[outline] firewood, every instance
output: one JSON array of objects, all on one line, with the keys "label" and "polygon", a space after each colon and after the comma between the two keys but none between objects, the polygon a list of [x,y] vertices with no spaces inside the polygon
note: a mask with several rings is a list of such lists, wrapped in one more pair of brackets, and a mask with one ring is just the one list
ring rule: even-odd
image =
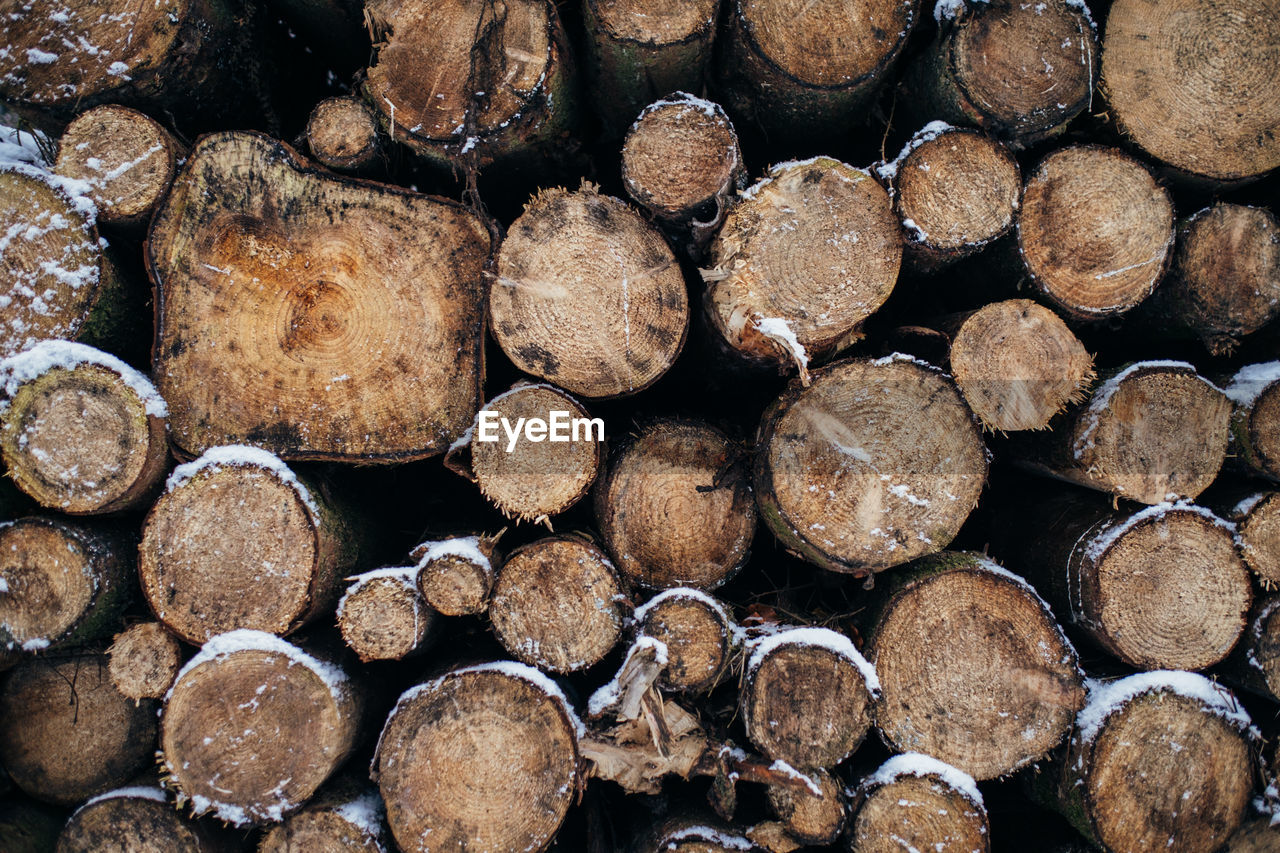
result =
[{"label": "firewood", "polygon": [[238,847],[229,835],[204,822],[189,820],[176,811],[160,788],[149,786],[131,786],[114,790],[90,799],[72,815],[59,835],[54,853],[87,853],[91,851],[120,849],[126,844],[128,849],[137,853],[229,853]]},{"label": "firewood", "polygon": [[569,673],[585,669],[600,661],[620,640],[624,614],[620,603],[625,597],[618,574],[602,550],[583,537],[571,534],[559,534],[531,542],[512,551],[506,558],[494,588],[488,611],[496,636],[509,653],[526,663],[555,673]]},{"label": "firewood", "polygon": [[314,158],[327,167],[344,172],[365,172],[378,163],[381,153],[381,142],[375,114],[361,99],[349,96],[338,96],[324,99],[317,104],[310,114],[305,131],[308,148]]},{"label": "firewood", "polygon": [[442,676],[405,692],[388,718],[380,736],[372,773],[386,804],[388,822],[399,849],[416,852],[465,847],[480,850],[544,850],[558,830],[582,781],[578,749],[581,725],[556,683],[529,667],[509,661],[451,670]]},{"label": "firewood", "polygon": [[898,58],[917,19],[920,6],[895,0],[862,0],[855,8],[803,3],[798,0],[752,0],[748,2],[730,2],[721,36],[715,82],[730,112],[741,124],[757,126],[773,137],[804,145],[815,137],[836,137],[851,130],[865,118],[867,107]]},{"label": "firewood", "polygon": [[5,839],[7,853],[48,853],[53,850],[66,819],[65,812],[33,800],[16,797],[7,797],[0,801],[0,837]]},{"label": "firewood", "polygon": [[807,364],[824,360],[862,338],[862,323],[885,302],[896,284],[902,257],[902,237],[886,191],[867,173],[826,156],[775,165],[766,177],[741,194],[709,248],[710,268],[702,271],[705,282],[704,307],[712,327],[732,349],[750,360],[796,369],[807,382]]},{"label": "firewood", "polygon": [[1089,145],[1061,148],[1044,158],[1027,181],[1017,220],[1018,246],[1022,262],[1034,288],[1069,316],[1081,320],[1094,320],[1126,313],[1149,296],[1163,275],[1174,244],[1174,209],[1167,191],[1159,185],[1145,166],[1120,150]]},{"label": "firewood", "polygon": [[1263,589],[1273,591],[1280,587],[1280,492],[1239,483],[1235,488],[1215,486],[1212,492],[1202,495],[1200,502],[1221,518],[1235,525],[1237,542],[1241,555]]},{"label": "firewood", "polygon": [[676,587],[658,594],[635,610],[634,619],[637,635],[652,638],[665,646],[667,662],[658,682],[667,689],[696,693],[709,690],[721,680],[729,669],[736,647],[736,629],[723,603],[699,590],[685,587]]},{"label": "firewood", "polygon": [[105,656],[80,652],[74,656],[26,661],[7,674],[0,691],[0,760],[15,784],[30,796],[63,806],[75,805],[94,795],[121,785],[141,771],[153,755],[156,739],[155,702],[147,701],[137,704],[117,692],[109,677]]},{"label": "firewood", "polygon": [[[476,483],[482,494],[507,517],[525,521],[544,522],[564,511],[585,497],[601,470],[604,459],[604,421],[593,420],[576,398],[550,385],[521,382],[487,402],[467,435],[450,449],[444,461],[447,466]],[[539,419],[546,426],[534,429]],[[462,457],[463,450],[469,454],[469,461]]]},{"label": "firewood", "polygon": [[894,853],[903,849],[971,851],[985,853],[990,850],[989,823],[983,799],[972,777],[949,765],[920,753],[906,753],[889,759],[859,784],[855,795],[851,850],[855,853]]},{"label": "firewood", "polygon": [[87,184],[89,197],[95,205],[99,223],[137,228],[145,224],[171,184],[186,149],[162,124],[145,114],[120,105],[106,105],[87,110],[68,125],[58,142],[58,155],[53,167],[55,174]]},{"label": "firewood", "polygon": [[486,611],[496,575],[496,566],[502,563],[496,547],[498,537],[470,536],[425,542],[416,547],[410,554],[418,566],[417,587],[430,608],[449,616],[475,615]]},{"label": "firewood", "polygon": [[118,628],[123,611],[133,594],[136,538],[122,530],[47,516],[32,516],[0,524],[0,647],[31,652],[80,644],[112,634]]},{"label": "firewood", "polygon": [[883,688],[875,713],[878,731],[893,749],[921,751],[982,780],[999,777],[1040,759],[1064,739],[1084,698],[1076,654],[1047,606],[1024,580],[978,554],[950,552],[930,557],[881,578],[868,622],[875,626],[868,646]]},{"label": "firewood", "polygon": [[501,348],[517,367],[586,398],[630,396],[648,387],[667,371],[682,349],[688,326],[688,301],[683,277],[673,254],[658,231],[622,201],[602,194],[586,183],[576,193],[557,188],[541,190],[514,222],[499,252],[497,274],[489,293],[490,326]]},{"label": "firewood", "polygon": [[218,634],[243,627],[285,635],[331,609],[338,593],[338,582],[358,560],[359,533],[320,489],[296,477],[277,457],[253,447],[214,448],[193,462],[177,468],[144,522],[139,555],[139,573],[143,592],[157,618],[182,639],[197,645]]},{"label": "firewood", "polygon": [[1061,494],[1026,503],[1021,510],[1011,510],[995,525],[998,534],[993,546],[1010,566],[1024,573],[1053,604],[1056,613],[1120,660],[1140,669],[1202,669],[1224,659],[1241,635],[1252,597],[1250,575],[1235,546],[1232,527],[1205,509],[1188,504],[1160,505],[1136,511],[1112,509],[1103,502],[1072,494]]},{"label": "firewood", "polygon": [[806,845],[820,846],[834,843],[843,832],[848,814],[848,806],[840,780],[825,770],[817,770],[805,775],[813,782],[813,789],[793,787],[774,786],[768,787],[768,799],[771,808],[779,818],[787,834]]},{"label": "firewood", "polygon": [[1254,774],[1251,755],[1257,730],[1251,731],[1249,716],[1231,692],[1200,676],[1185,672],[1162,671],[1138,674],[1093,687],[1064,757],[1035,776],[1033,790],[1037,798],[1055,807],[1089,840],[1108,851],[1147,850],[1197,851],[1214,850],[1225,843],[1244,820]]},{"label": "firewood", "polygon": [[1226,456],[1231,403],[1218,388],[1199,375],[1190,363],[1159,360],[1132,363],[1117,371],[1108,371],[1094,388],[1087,403],[1070,410],[1048,432],[1018,434],[1010,456],[1028,470],[1150,505],[1181,498],[1194,499],[1214,481]]},{"label": "firewood", "polygon": [[648,2],[641,0],[582,0],[587,52],[587,88],[607,134],[619,136],[646,104],[675,91],[701,92],[711,53],[720,0]]},{"label": "firewood", "polygon": [[791,628],[762,638],[750,647],[739,699],[748,738],[768,757],[785,762],[801,771],[833,767],[849,756],[860,745],[871,724],[871,706],[881,690],[875,670],[844,635],[826,628]]},{"label": "firewood", "polygon": [[[1120,0],[1112,5],[1105,24],[1101,73],[1109,107],[1119,129],[1146,152],[1202,182],[1217,184],[1256,177],[1280,165],[1280,105],[1274,95],[1274,71],[1280,37],[1280,23],[1269,4],[1255,0],[1177,0],[1173,4],[1152,0]],[[1187,33],[1195,33],[1193,43],[1186,43]]]},{"label": "firewood", "polygon": [[628,195],[650,213],[692,258],[700,259],[710,238],[719,227],[734,192],[743,188],[746,172],[735,129],[720,105],[682,92],[678,92],[646,106],[627,133],[622,148],[622,176]]},{"label": "firewood", "polygon": [[651,825],[637,832],[629,853],[726,853],[754,849],[751,843],[741,832],[710,815],[687,813],[655,820]]},{"label": "firewood", "polygon": [[178,640],[158,622],[138,622],[116,636],[108,651],[110,677],[117,690],[137,703],[144,699],[161,699],[172,685],[183,662],[182,647]]},{"label": "firewood", "polygon": [[355,744],[362,713],[362,696],[340,666],[316,658],[282,639],[257,631],[237,630],[212,638],[182,670],[165,700],[161,719],[160,758],[166,788],[175,792],[180,804],[190,804],[195,816],[211,813],[223,821],[238,826],[278,822],[307,801],[346,758]]},{"label": "firewood", "polygon": [[602,539],[620,572],[629,582],[658,590],[682,585],[712,589],[728,580],[746,561],[757,524],[745,453],[716,428],[697,421],[667,419],[654,422],[615,447],[608,470],[595,493],[595,515]]},{"label": "firewood", "polygon": [[980,4],[945,0],[935,8],[941,30],[924,55],[913,64],[895,103],[919,122],[939,118],[958,124],[975,125],[1019,148],[1059,135],[1070,120],[1092,105],[1100,52],[1095,25],[1085,4],[1076,0],[1047,0],[1043,3],[1027,4],[1006,0]]},{"label": "firewood", "polygon": [[785,547],[821,567],[862,577],[939,550],[949,543],[977,503],[987,473],[987,459],[978,424],[949,379],[930,366],[897,354],[878,360],[848,360],[817,370],[808,389],[796,382],[764,413],[758,433],[754,484],[762,518]]},{"label": "firewood", "polygon": [[512,0],[499,6],[477,0],[449,0],[445,3],[397,2],[390,0],[366,0],[365,17],[377,51],[364,84],[364,93],[390,137],[428,159],[447,164],[461,160],[480,167],[496,161],[545,152],[555,145],[562,145],[577,119],[568,48],[563,28],[552,3],[547,0]]},{"label": "firewood", "polygon": [[439,616],[423,600],[418,590],[418,566],[408,566],[377,569],[354,576],[338,604],[336,615],[338,626],[344,640],[363,662],[375,660],[399,660],[424,649],[434,627],[438,624]]},{"label": "firewood", "polygon": [[1272,594],[1258,597],[1250,611],[1247,624],[1238,644],[1221,671],[1222,678],[1230,684],[1280,702],[1280,596]]},{"label": "firewood", "polygon": [[909,140],[895,160],[878,165],[873,171],[890,186],[895,212],[902,223],[906,240],[905,260],[910,267],[931,273],[977,252],[1011,231],[1022,194],[1022,174],[1009,148],[993,138],[973,129],[957,128],[935,120],[921,129]]},{"label": "firewood", "polygon": [[0,362],[0,455],[15,483],[42,506],[75,515],[102,514],[132,508],[151,496],[168,466],[167,407],[148,378],[112,355],[82,344],[48,340]]},{"label": "firewood", "polygon": [[1280,827],[1273,825],[1268,817],[1247,819],[1231,838],[1226,848],[1226,853],[1272,853],[1280,848]]},{"label": "firewood", "polygon": [[489,252],[489,235],[478,217],[458,204],[315,170],[286,145],[255,133],[229,132],[206,136],[198,143],[152,222],[146,255],[157,296],[154,379],[171,410],[172,441],[192,456],[220,444],[250,443],[292,458],[395,461],[441,454],[468,426],[480,402],[482,309],[481,271]]},{"label": "firewood", "polygon": [[1280,360],[1247,365],[1237,370],[1225,390],[1233,406],[1230,419],[1231,455],[1234,463],[1248,472],[1275,480],[1280,480],[1280,432],[1276,429],[1280,420]]},{"label": "firewood", "polygon": [[322,788],[304,808],[290,816],[281,824],[270,829],[262,838],[257,847],[258,853],[302,853],[307,850],[322,853],[340,853],[345,850],[361,853],[386,853],[390,849],[385,826],[385,809],[376,790],[352,777],[340,777]]}]

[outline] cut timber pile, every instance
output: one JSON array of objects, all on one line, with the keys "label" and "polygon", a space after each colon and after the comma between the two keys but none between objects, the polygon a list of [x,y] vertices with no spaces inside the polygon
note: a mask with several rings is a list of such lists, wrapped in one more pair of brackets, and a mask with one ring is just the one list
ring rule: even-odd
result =
[{"label": "cut timber pile", "polygon": [[1280,226],[1280,0],[143,0],[0,0],[0,852],[5,853],[903,853],[1277,853],[1280,849]]}]

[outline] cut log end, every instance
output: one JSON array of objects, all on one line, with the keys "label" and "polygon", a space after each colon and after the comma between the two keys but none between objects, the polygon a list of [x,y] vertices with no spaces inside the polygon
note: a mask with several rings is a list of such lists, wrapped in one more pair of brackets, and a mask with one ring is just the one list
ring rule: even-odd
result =
[{"label": "cut log end", "polygon": [[717,7],[715,0],[657,0],[587,0],[596,21],[615,39],[634,42],[651,47],[680,43],[711,27],[714,20]]},{"label": "cut log end", "polygon": [[198,826],[180,815],[159,789],[126,788],[93,801],[74,813],[59,836],[55,853],[78,853],[82,851],[119,849],[123,839],[128,839],[128,849],[137,853],[200,853],[217,849],[205,842],[205,835]]},{"label": "cut log end", "polygon": [[486,611],[495,579],[495,562],[500,562],[496,547],[497,537],[476,536],[422,543],[411,552],[411,558],[418,561],[417,585],[420,593],[431,608],[447,616],[475,615]]},{"label": "cut log end", "polygon": [[805,787],[770,786],[767,791],[770,806],[781,821],[788,835],[807,845],[821,846],[834,843],[840,836],[845,826],[848,805],[839,779],[826,771],[820,770],[808,774],[817,792]]},{"label": "cut log end", "polygon": [[108,650],[110,677],[117,689],[125,696],[137,702],[143,699],[161,699],[171,686],[182,664],[182,649],[178,640],[158,622],[141,622],[133,625],[117,636]]},{"label": "cut log end", "polygon": [[435,620],[436,614],[428,608],[418,592],[416,566],[400,569],[380,570],[356,577],[339,603],[337,614],[337,622],[344,641],[358,656],[362,662],[377,660],[400,660],[421,648]]},{"label": "cut log end", "polygon": [[1280,492],[1266,491],[1250,497],[1247,501],[1240,502],[1236,506],[1246,505],[1247,509],[1232,512],[1230,507],[1221,515],[1237,525],[1237,539],[1245,562],[1254,573],[1264,589],[1273,590],[1280,588]]},{"label": "cut log end", "polygon": [[661,683],[669,689],[694,692],[708,690],[717,684],[729,667],[732,649],[732,626],[724,609],[719,603],[702,593],[691,590],[673,589],[656,597],[636,613],[638,633],[663,643],[667,650],[667,665],[660,677]]},{"label": "cut log end", "polygon": [[1236,405],[1231,421],[1233,446],[1244,466],[1273,480],[1280,480],[1280,400],[1280,382],[1269,378],[1261,383],[1261,389],[1249,402]]},{"label": "cut log end", "polygon": [[941,774],[903,774],[866,786],[859,794],[861,799],[852,827],[853,848],[861,853],[897,853],[903,849],[934,850],[951,850],[980,853],[990,850],[988,816],[982,804],[948,782]]},{"label": "cut log end", "polygon": [[383,824],[385,816],[381,801],[375,791],[346,777],[340,777],[338,781],[327,785],[302,809],[290,816],[281,824],[270,829],[259,842],[256,853],[313,853],[343,853],[350,850],[359,853],[386,853]]},{"label": "cut log end", "polygon": [[376,163],[380,152],[378,129],[374,113],[363,101],[348,95],[321,100],[311,112],[305,132],[309,150],[314,158],[329,168],[346,171],[357,171],[371,167]]}]

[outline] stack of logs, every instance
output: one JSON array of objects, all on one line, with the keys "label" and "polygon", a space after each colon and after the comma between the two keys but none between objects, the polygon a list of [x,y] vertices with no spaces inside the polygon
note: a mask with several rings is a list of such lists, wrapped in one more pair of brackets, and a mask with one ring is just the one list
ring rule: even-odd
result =
[{"label": "stack of logs", "polygon": [[1280,807],[1280,225],[1273,211],[1280,160],[1280,9],[1274,0],[854,0],[162,0],[0,0],[0,577],[0,849],[7,851],[768,851],[1280,851]]}]

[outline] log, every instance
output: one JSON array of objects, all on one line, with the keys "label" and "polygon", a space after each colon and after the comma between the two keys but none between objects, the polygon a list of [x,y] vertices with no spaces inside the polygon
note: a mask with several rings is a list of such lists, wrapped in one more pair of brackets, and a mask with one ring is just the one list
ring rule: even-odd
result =
[{"label": "log", "polygon": [[1263,590],[1273,591],[1280,587],[1280,492],[1240,484],[1235,488],[1215,486],[1213,492],[1202,497],[1201,503],[1223,519],[1236,526],[1236,539],[1241,555]]},{"label": "log", "polygon": [[444,164],[463,163],[478,169],[497,161],[536,158],[564,145],[577,120],[571,61],[563,28],[552,3],[545,0],[511,0],[499,6],[479,0],[450,0],[440,3],[365,0],[365,21],[373,38],[375,55],[363,85],[363,94],[378,115],[379,125],[389,136],[430,161]]},{"label": "log", "polygon": [[812,160],[774,165],[765,178],[741,194],[709,248],[710,268],[701,272],[707,285],[702,305],[712,327],[731,349],[751,361],[773,365],[784,371],[794,367],[807,382],[809,363],[824,360],[862,338],[862,323],[887,300],[897,280],[903,251],[900,230],[886,191],[865,171],[824,156]]},{"label": "log", "polygon": [[719,228],[733,194],[745,186],[746,172],[736,131],[721,105],[678,91],[645,107],[628,130],[622,146],[622,179],[629,197],[652,214],[677,246],[693,259],[700,259],[715,231]]},{"label": "log", "polygon": [[477,615],[486,611],[496,575],[495,564],[501,564],[501,559],[496,547],[498,537],[468,536],[421,543],[410,554],[418,566],[417,587],[427,604],[434,610],[447,616]]},{"label": "log", "polygon": [[602,551],[583,536],[559,534],[531,542],[512,551],[506,558],[494,588],[488,612],[496,636],[507,651],[521,661],[544,670],[562,674],[584,670],[600,661],[619,641],[623,624],[625,592],[616,570]]},{"label": "log", "polygon": [[300,853],[305,850],[320,853],[342,853],[347,850],[362,853],[386,853],[390,849],[385,824],[385,809],[376,790],[367,783],[358,781],[353,777],[340,777],[320,790],[303,809],[287,817],[283,823],[270,829],[258,843],[257,853]]},{"label": "log", "polygon": [[889,759],[858,785],[855,795],[850,850],[856,853],[895,853],[904,849],[969,851],[985,853],[990,850],[989,821],[983,798],[971,776],[945,763],[919,753],[906,753]]},{"label": "log", "polygon": [[1108,851],[1139,850],[1205,851],[1218,849],[1243,822],[1254,773],[1250,751],[1255,748],[1256,730],[1251,730],[1250,719],[1231,692],[1196,674],[1160,670],[1094,685],[1064,757],[1034,779],[1033,794],[1057,809],[1090,841]]},{"label": "log", "polygon": [[75,805],[94,795],[124,784],[144,768],[153,755],[156,739],[155,702],[147,701],[136,704],[117,692],[110,680],[104,655],[82,652],[74,656],[25,661],[7,674],[0,690],[0,760],[15,784],[30,796],[62,806]]},{"label": "log", "polygon": [[683,277],[674,256],[659,232],[622,201],[602,194],[586,182],[576,193],[557,188],[541,190],[513,223],[498,255],[497,274],[489,293],[489,326],[503,351],[519,369],[591,399],[634,395],[648,387],[667,371],[681,351],[688,328],[688,303]]},{"label": "log", "polygon": [[[509,519],[547,523],[585,497],[604,464],[604,421],[592,418],[577,399],[551,385],[522,382],[485,403],[471,429],[446,455],[445,465],[475,483],[483,495]],[[547,425],[539,432],[532,426],[538,418]],[[462,458],[463,451],[469,452],[469,460]]]},{"label": "log", "polygon": [[172,441],[191,456],[221,444],[250,443],[291,458],[379,462],[422,458],[443,452],[469,425],[481,400],[482,269],[490,250],[488,233],[478,216],[456,203],[336,175],[307,165],[290,147],[257,133],[225,132],[204,137],[196,146],[152,223],[146,253],[157,302],[153,370],[157,385],[171,408]]},{"label": "log", "polygon": [[[1264,0],[1177,0],[1172,4],[1151,0],[1120,0],[1112,5],[1105,26],[1101,72],[1110,110],[1118,129],[1146,152],[1203,184],[1218,185],[1257,177],[1280,165],[1280,110],[1273,93],[1273,71],[1280,55],[1280,22]],[[1193,41],[1186,42],[1187,33],[1195,33]]]},{"label": "log", "polygon": [[865,119],[870,102],[889,75],[918,19],[919,4],[882,0],[865,0],[850,8],[788,0],[734,0],[727,4],[715,70],[715,85],[731,115],[742,125],[757,127],[770,137],[799,145],[846,135]]},{"label": "log", "polygon": [[0,362],[0,455],[14,483],[42,506],[73,515],[105,514],[133,508],[151,497],[168,467],[167,406],[148,378],[112,355],[85,345],[60,341],[46,341]]},{"label": "log", "polygon": [[286,641],[258,631],[237,630],[212,638],[182,669],[164,703],[160,735],[160,761],[165,787],[175,794],[180,808],[189,804],[196,817],[208,813],[233,826],[276,823],[305,803],[345,760],[355,745],[362,714],[363,696],[340,666],[318,659]]},{"label": "log", "polygon": [[7,797],[0,801],[0,836],[6,840],[7,853],[49,853],[53,850],[65,820],[65,815],[62,811],[31,800],[14,797]]},{"label": "log", "polygon": [[843,761],[861,744],[871,724],[872,702],[879,696],[880,686],[876,671],[844,635],[830,629],[801,627],[783,630],[760,639],[749,648],[750,655],[744,673],[740,695],[741,712],[748,737],[764,755],[804,771],[831,768]]},{"label": "log", "polygon": [[739,851],[755,849],[749,839],[739,830],[708,814],[688,813],[661,818],[635,832],[630,853],[735,853]]},{"label": "log", "polygon": [[1203,669],[1224,659],[1241,635],[1252,598],[1250,574],[1236,548],[1232,527],[1208,510],[1189,504],[1159,505],[1138,511],[1110,509],[1105,503],[1066,493],[1026,502],[1021,509],[1011,507],[995,526],[994,551],[1029,578],[1053,605],[1056,614],[1120,660],[1139,669]]},{"label": "log", "polygon": [[637,636],[652,638],[665,646],[667,661],[658,681],[666,689],[694,693],[709,691],[723,679],[728,671],[738,644],[737,629],[723,603],[699,590],[686,587],[676,587],[655,595],[633,613]]},{"label": "log", "polygon": [[383,154],[376,117],[372,109],[361,99],[351,96],[338,96],[323,99],[313,109],[308,119],[305,131],[308,148],[315,159],[325,166],[339,171],[357,173],[370,171],[378,164]]},{"label": "log", "polygon": [[1163,275],[1174,245],[1174,209],[1168,193],[1141,163],[1117,149],[1078,144],[1055,151],[1043,159],[1027,181],[1017,219],[1017,241],[1022,264],[1033,288],[1073,319],[1088,321],[1117,316],[1135,307],[1150,295]]},{"label": "log", "polygon": [[1280,442],[1276,426],[1280,421],[1280,360],[1246,365],[1236,372],[1225,389],[1233,407],[1230,419],[1230,433],[1233,464],[1249,473],[1262,476],[1274,481],[1280,480]]},{"label": "log", "polygon": [[116,630],[134,589],[134,537],[120,530],[48,516],[31,516],[0,524],[0,562],[0,648],[31,652],[78,645],[109,635]]},{"label": "log", "polygon": [[197,645],[223,632],[246,628],[286,635],[331,609],[338,594],[338,582],[358,562],[359,534],[323,490],[299,478],[275,456],[256,448],[236,446],[211,449],[195,461],[176,468],[144,522],[139,553],[139,575],[144,595],[157,618],[180,638]]},{"label": "log", "polygon": [[1226,456],[1231,402],[1188,363],[1162,360],[1132,363],[1117,371],[1107,371],[1092,391],[1087,403],[1069,411],[1048,432],[1015,435],[1011,455],[1024,469],[1139,502],[1153,505],[1170,500],[1194,499],[1214,481]]},{"label": "log", "polygon": [[804,559],[829,570],[865,576],[945,548],[977,503],[987,472],[987,457],[976,420],[949,379],[929,365],[897,354],[878,360],[846,360],[815,371],[810,388],[795,381],[764,414],[758,432],[753,481],[762,518],[783,545]]},{"label": "log", "polygon": [[709,590],[724,583],[747,561],[756,527],[756,510],[752,498],[745,452],[718,430],[705,423],[689,420],[664,419],[656,421],[619,443],[612,454],[609,467],[595,493],[595,515],[603,543],[627,582],[658,590],[685,585]]},{"label": "log", "polygon": [[701,92],[711,56],[711,47],[720,6],[719,0],[648,2],[640,0],[582,0],[582,11],[585,29],[587,90],[608,136],[619,137],[643,107],[671,92]]},{"label": "log", "polygon": [[1247,625],[1237,645],[1221,671],[1222,678],[1232,685],[1276,701],[1280,701],[1280,596],[1272,594],[1258,597],[1248,615]]},{"label": "log", "polygon": [[110,791],[90,799],[72,815],[59,835],[54,853],[86,853],[90,851],[127,850],[144,853],[228,853],[238,848],[230,836],[203,822],[190,820],[181,815],[166,798],[163,789],[150,786],[131,786]]},{"label": "log", "polygon": [[1047,606],[1024,580],[979,554],[949,552],[927,558],[885,577],[868,612],[868,623],[874,626],[868,646],[883,688],[876,710],[876,724],[884,740],[895,750],[925,752],[982,781],[1005,775],[1044,757],[1066,737],[1075,713],[1083,703],[1082,677],[1075,652]]},{"label": "log", "polygon": [[561,690],[550,679],[529,667],[509,661],[456,669],[404,693],[389,716],[380,736],[372,773],[386,804],[388,821],[397,846],[410,853],[444,849],[511,850],[541,851],[553,840],[582,781],[578,749],[581,725]]},{"label": "log", "polygon": [[108,651],[110,677],[118,692],[138,703],[145,699],[161,699],[172,685],[183,662],[182,647],[178,640],[158,622],[137,622],[116,636]]},{"label": "log", "polygon": [[981,309],[948,319],[943,325],[950,331],[949,368],[960,391],[987,431],[998,432],[1046,429],[1055,415],[1082,401],[1094,377],[1093,359],[1080,341],[1054,312],[1028,299],[1015,299],[990,303]]},{"label": "log", "polygon": [[939,118],[956,124],[975,126],[1019,149],[1062,134],[1069,122],[1092,105],[1100,55],[1096,27],[1085,4],[1071,0],[1050,0],[1042,4],[1025,4],[1007,0],[984,3],[945,2],[934,9],[940,25],[938,35],[907,72],[896,103],[918,122]]},{"label": "log", "polygon": [[1271,823],[1270,818],[1262,817],[1246,820],[1231,838],[1226,849],[1226,853],[1271,853],[1280,847],[1280,829]]},{"label": "log", "polygon": [[112,104],[93,108],[82,113],[67,126],[58,143],[58,154],[53,166],[54,174],[86,183],[88,196],[95,205],[99,223],[130,228],[143,228],[171,184],[186,149],[164,126],[150,116],[130,108]]},{"label": "log", "polygon": [[1272,321],[1280,312],[1280,224],[1272,212],[1260,207],[1219,202],[1196,212],[1180,224],[1171,272],[1140,313],[1157,334],[1164,337],[1189,336],[1199,339],[1211,354],[1226,356],[1234,351],[1242,337],[1250,335]]},{"label": "log", "polygon": [[439,617],[423,600],[418,590],[418,566],[404,566],[378,569],[353,576],[337,606],[336,620],[343,639],[364,664],[376,660],[400,660],[425,648],[433,629],[438,625]]},{"label": "log", "polygon": [[1017,162],[1007,146],[982,132],[934,121],[917,131],[893,161],[876,165],[875,174],[888,185],[896,214],[903,225],[907,267],[926,272],[935,272],[980,251],[1012,230],[1022,194],[1022,176]]},{"label": "log", "polygon": [[814,789],[785,786],[769,786],[767,793],[770,807],[777,816],[790,837],[806,845],[821,846],[835,843],[844,830],[848,814],[848,806],[840,779],[825,770],[816,770],[807,775]]}]

